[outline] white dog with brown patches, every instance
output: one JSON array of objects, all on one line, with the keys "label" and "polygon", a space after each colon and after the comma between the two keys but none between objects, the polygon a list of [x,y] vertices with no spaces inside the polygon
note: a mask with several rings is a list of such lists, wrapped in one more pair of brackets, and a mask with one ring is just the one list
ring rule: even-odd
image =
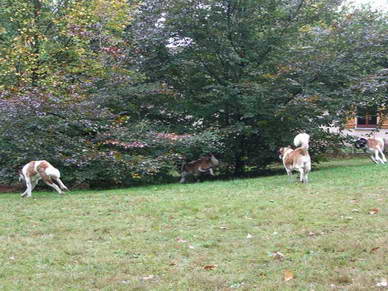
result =
[{"label": "white dog with brown patches", "polygon": [[284,147],[280,148],[279,153],[279,157],[282,161],[287,173],[287,175],[291,176],[293,171],[299,171],[300,175],[300,182],[304,183],[308,183],[308,176],[311,169],[311,159],[308,151],[309,145],[310,136],[306,133],[302,133],[295,136],[294,140],[294,144],[297,148],[294,150],[290,147]]},{"label": "white dog with brown patches", "polygon": [[20,180],[25,181],[27,189],[20,195],[23,197],[31,197],[32,191],[41,179],[48,185],[56,190],[58,193],[63,194],[63,190],[69,190],[63,183],[60,179],[60,173],[58,169],[57,169],[48,162],[44,160],[40,161],[32,161],[25,165],[22,170],[20,174]]},{"label": "white dog with brown patches", "polygon": [[376,164],[381,163],[383,164],[387,162],[387,160],[384,154],[384,147],[385,143],[383,138],[371,138],[367,139],[363,138],[359,138],[355,143],[355,147],[358,149],[362,149],[366,152],[371,154],[371,158],[373,162],[378,163]]}]

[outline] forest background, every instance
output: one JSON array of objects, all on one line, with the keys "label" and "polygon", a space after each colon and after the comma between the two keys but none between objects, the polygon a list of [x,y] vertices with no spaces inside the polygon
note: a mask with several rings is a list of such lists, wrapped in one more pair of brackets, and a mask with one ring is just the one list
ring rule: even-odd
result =
[{"label": "forest background", "polygon": [[290,144],[295,133],[306,131],[312,135],[312,153],[314,157],[337,148],[343,142],[340,137],[329,133],[327,127],[341,127],[357,106],[388,108],[386,94],[388,74],[387,67],[387,13],[365,7],[356,9],[344,6],[339,0],[147,0],[142,1],[120,0],[0,0],[0,183],[16,183],[18,169],[29,160],[47,159],[61,170],[64,182],[72,186],[105,187],[174,181],[182,163],[211,152],[222,161],[221,174],[227,176],[239,176],[258,172],[276,160],[278,147]]}]

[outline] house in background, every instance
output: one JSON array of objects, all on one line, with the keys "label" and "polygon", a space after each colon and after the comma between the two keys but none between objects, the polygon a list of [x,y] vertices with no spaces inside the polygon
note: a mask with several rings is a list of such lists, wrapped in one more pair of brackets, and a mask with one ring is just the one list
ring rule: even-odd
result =
[{"label": "house in background", "polygon": [[377,110],[377,107],[371,107],[367,108],[363,107],[358,108],[355,116],[349,118],[345,126],[345,131],[344,129],[342,133],[357,137],[383,137],[388,139],[388,116],[385,116]]},{"label": "house in background", "polygon": [[333,133],[340,133],[347,136],[352,136],[356,138],[362,137],[366,138],[373,137],[381,137],[386,139],[386,143],[388,144],[388,115],[384,115],[378,111],[376,107],[375,108],[371,107],[369,108],[361,107],[357,109],[356,114],[353,114],[348,118],[343,130],[341,130],[337,127],[329,127],[328,130]]}]

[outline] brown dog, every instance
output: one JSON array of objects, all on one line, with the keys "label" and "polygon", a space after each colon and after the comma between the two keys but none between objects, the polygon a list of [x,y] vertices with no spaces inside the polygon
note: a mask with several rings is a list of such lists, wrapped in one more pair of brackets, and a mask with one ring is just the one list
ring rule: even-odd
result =
[{"label": "brown dog", "polygon": [[213,168],[217,167],[219,165],[219,161],[213,156],[215,155],[210,154],[199,159],[182,165],[182,171],[181,176],[180,183],[184,183],[188,175],[199,175],[200,173],[204,173],[209,172],[213,177],[214,175]]}]

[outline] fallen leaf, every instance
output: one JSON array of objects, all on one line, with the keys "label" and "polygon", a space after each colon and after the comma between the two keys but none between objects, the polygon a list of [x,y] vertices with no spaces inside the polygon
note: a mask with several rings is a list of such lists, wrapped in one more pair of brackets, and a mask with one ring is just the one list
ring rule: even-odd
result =
[{"label": "fallen leaf", "polygon": [[180,238],[175,239],[178,241],[176,242],[182,243],[186,243],[187,241]]},{"label": "fallen leaf", "polygon": [[359,212],[359,210],[357,209],[352,209],[352,212]]},{"label": "fallen leaf", "polygon": [[370,252],[371,253],[373,253],[377,251],[380,247],[375,247],[371,249]]},{"label": "fallen leaf", "polygon": [[387,287],[388,285],[388,283],[386,279],[384,278],[382,278],[381,281],[376,284],[377,287]]},{"label": "fallen leaf", "polygon": [[187,246],[191,249],[194,249],[195,247],[191,245]]},{"label": "fallen leaf", "polygon": [[378,208],[374,208],[370,210],[369,213],[369,214],[373,215],[378,213],[379,211],[379,209]]},{"label": "fallen leaf", "polygon": [[208,270],[212,270],[216,268],[218,266],[216,265],[207,265],[203,267],[203,269]]},{"label": "fallen leaf", "polygon": [[284,281],[288,281],[294,278],[294,274],[289,270],[285,270],[284,273]]},{"label": "fallen leaf", "polygon": [[145,281],[150,280],[154,278],[154,275],[150,275],[148,276],[144,277],[141,279]]},{"label": "fallen leaf", "polygon": [[169,265],[170,266],[176,266],[178,264],[174,262],[170,262]]},{"label": "fallen leaf", "polygon": [[248,233],[247,237],[245,238],[249,239],[252,238],[252,235]]},{"label": "fallen leaf", "polygon": [[285,255],[280,252],[274,252],[276,253],[272,253],[274,254],[272,255],[274,259],[280,260],[280,261],[284,260],[285,256]]}]

